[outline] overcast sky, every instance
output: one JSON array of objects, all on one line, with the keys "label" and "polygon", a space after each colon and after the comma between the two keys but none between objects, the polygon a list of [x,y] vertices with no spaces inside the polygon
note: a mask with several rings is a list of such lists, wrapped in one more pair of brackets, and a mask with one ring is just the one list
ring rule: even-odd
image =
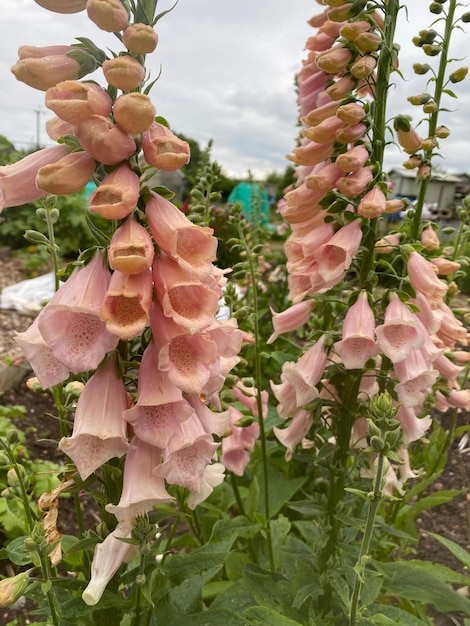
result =
[{"label": "overcast sky", "polygon": [[[322,10],[315,0],[180,0],[175,9],[158,23],[156,28],[160,38],[157,50],[147,58],[153,77],[163,70],[151,93],[158,114],[167,118],[173,129],[197,140],[203,148],[209,139],[214,140],[213,155],[228,175],[244,177],[250,169],[258,178],[273,170],[283,171],[288,163],[284,157],[295,146],[297,111],[294,77],[306,55],[304,48],[307,38],[315,32],[307,23],[308,18]],[[17,58],[17,48],[23,44],[40,46],[73,43],[75,37],[88,37],[101,47],[119,51],[123,48],[114,36],[99,30],[87,17],[85,12],[72,15],[61,15],[44,10],[32,0],[0,0],[0,133],[20,148],[28,148],[36,143],[39,122],[39,139],[43,146],[51,143],[44,130],[44,122],[53,115],[44,107],[44,94],[17,81],[10,71]],[[409,71],[414,62],[435,62],[410,43],[411,37],[431,22],[427,0],[411,0],[408,21],[403,11],[396,37],[401,46],[400,68],[405,73],[406,83],[397,76],[389,114],[401,112],[419,115],[419,110],[407,105],[407,95],[425,90],[425,80]],[[458,101],[448,99],[445,104],[454,111],[445,120],[453,133],[442,145],[442,153],[447,158],[439,163],[451,170],[470,172],[470,79],[454,87],[460,96]],[[470,36],[457,31],[456,56],[470,47]],[[404,159],[393,146],[388,152],[387,166],[396,166]],[[160,0],[158,10],[165,10],[171,6],[171,0]],[[97,73],[95,79],[101,82],[101,75]]]}]

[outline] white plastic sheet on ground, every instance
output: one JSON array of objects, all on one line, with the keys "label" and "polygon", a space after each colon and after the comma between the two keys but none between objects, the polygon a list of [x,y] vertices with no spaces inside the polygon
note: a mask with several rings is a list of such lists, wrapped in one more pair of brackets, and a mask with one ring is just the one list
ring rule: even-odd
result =
[{"label": "white plastic sheet on ground", "polygon": [[51,272],[32,279],[28,279],[4,288],[0,294],[0,309],[12,309],[25,314],[33,314],[39,312],[42,308],[41,303],[50,299],[53,295],[55,290],[54,283],[54,273]]}]

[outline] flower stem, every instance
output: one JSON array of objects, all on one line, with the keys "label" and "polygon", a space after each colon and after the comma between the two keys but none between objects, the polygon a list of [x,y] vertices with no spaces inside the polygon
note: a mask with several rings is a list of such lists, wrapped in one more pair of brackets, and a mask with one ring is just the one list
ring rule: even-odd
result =
[{"label": "flower stem", "polygon": [[377,460],[377,466],[373,492],[370,496],[370,503],[359,555],[355,569],[356,575],[353,593],[351,599],[351,608],[350,613],[349,626],[355,626],[357,622],[357,614],[359,606],[359,600],[360,592],[364,583],[364,579],[365,567],[369,559],[368,555],[376,517],[378,509],[382,499],[382,478],[384,470],[384,457],[383,453],[379,453]]},{"label": "flower stem", "polygon": [[[454,26],[454,18],[457,0],[450,0],[448,5],[444,35],[442,40],[439,67],[435,82],[435,86],[433,99],[436,104],[436,109],[429,117],[429,137],[434,138],[436,131],[440,109],[440,104],[443,91],[448,61],[448,54],[452,33]],[[410,234],[412,240],[417,239],[427,190],[431,177],[430,175],[420,182],[420,187],[417,201],[415,205],[415,212]],[[430,165],[433,154],[433,150],[425,151],[425,159]]]}]

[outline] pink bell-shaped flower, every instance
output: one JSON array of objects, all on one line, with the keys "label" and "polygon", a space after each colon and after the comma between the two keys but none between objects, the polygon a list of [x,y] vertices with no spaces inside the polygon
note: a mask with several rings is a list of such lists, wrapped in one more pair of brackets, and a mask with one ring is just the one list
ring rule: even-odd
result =
[{"label": "pink bell-shaped flower", "polygon": [[171,317],[179,325],[191,333],[201,332],[211,324],[217,312],[219,298],[217,293],[207,285],[199,281],[181,269],[177,263],[161,253],[153,262],[153,273],[155,288],[164,313],[167,317]]},{"label": "pink bell-shaped flower", "polygon": [[73,51],[73,46],[49,46],[45,47],[21,46],[18,51],[19,60],[12,66],[11,70],[17,79],[31,87],[42,91],[46,91],[60,82],[66,80],[75,80],[84,75],[78,62],[74,59],[68,56],[67,53]]},{"label": "pink bell-shaped flower", "polygon": [[136,208],[139,197],[140,189],[140,183],[139,178],[135,172],[131,169],[127,163],[123,163],[106,176],[98,187],[91,195],[89,201],[89,210],[94,213],[97,213],[108,219],[121,219],[127,217]]},{"label": "pink bell-shaped flower", "polygon": [[138,223],[135,217],[131,215],[115,232],[111,240],[108,250],[108,261],[111,268],[126,274],[139,274],[151,267],[154,257],[154,248],[152,240],[146,229]]},{"label": "pink bell-shaped flower", "polygon": [[101,115],[94,114],[82,120],[76,125],[75,132],[77,139],[84,150],[92,157],[101,163],[108,165],[115,165],[127,159],[134,154],[136,150],[136,146],[135,142],[130,135],[108,118]]},{"label": "pink bell-shaped flower", "polygon": [[384,324],[376,328],[377,341],[380,348],[389,359],[394,363],[400,362],[407,358],[411,351],[418,349],[423,345],[425,338],[422,328],[410,310],[400,299],[396,294],[392,293],[390,297],[390,301],[385,312]]},{"label": "pink bell-shaped flower", "polygon": [[52,111],[62,120],[75,125],[80,121],[94,114],[106,117],[110,114],[112,107],[112,101],[108,93],[100,86],[95,83],[68,80],[59,83],[47,90],[45,100],[46,107]]},{"label": "pink bell-shaped flower", "polygon": [[38,171],[46,165],[57,162],[63,157],[69,154],[71,150],[67,145],[56,145],[35,152],[25,157],[16,163],[9,165],[0,166],[0,213],[5,208],[22,205],[39,199],[47,195],[47,191],[38,188],[36,184],[36,179]]},{"label": "pink bell-shaped flower", "polygon": [[14,339],[21,349],[23,353],[28,360],[42,388],[46,389],[66,380],[69,376],[69,371],[54,355],[44,340],[39,330],[37,317],[29,328],[25,332],[16,333]]},{"label": "pink bell-shaped flower", "polygon": [[438,278],[431,263],[429,262],[417,252],[414,251],[410,254],[407,266],[409,278],[415,290],[422,293],[427,298],[432,308],[441,303],[444,296],[447,292],[447,285]]},{"label": "pink bell-shaped flower", "polygon": [[394,364],[394,369],[399,381],[396,387],[396,391],[400,402],[407,408],[420,407],[424,401],[427,394],[431,392],[432,386],[436,381],[439,373],[439,371],[430,369],[423,356],[419,350],[412,350],[407,357],[403,360]]},{"label": "pink bell-shaped flower", "polygon": [[400,422],[403,433],[404,444],[407,445],[423,437],[432,424],[432,419],[430,415],[420,418],[416,414],[415,410],[412,408],[408,408],[403,405],[400,405],[396,418]]},{"label": "pink bell-shaped flower", "polygon": [[64,156],[54,163],[45,165],[39,169],[36,179],[36,186],[40,189],[48,193],[59,195],[67,195],[76,193],[82,190],[91,179],[96,168],[96,161],[85,152],[73,152]]},{"label": "pink bell-shaped flower", "polygon": [[215,259],[217,248],[217,240],[213,235],[213,229],[195,225],[173,204],[161,196],[152,193],[146,204],[146,215],[151,233],[156,243],[165,253],[169,257],[175,261],[185,270],[202,278],[208,276],[212,270],[212,263]]},{"label": "pink bell-shaped flower", "polygon": [[138,88],[142,82],[145,76],[145,68],[136,57],[126,54],[104,61],[102,67],[105,78],[110,85],[125,92],[131,91]]},{"label": "pink bell-shaped flower", "polygon": [[40,333],[57,360],[74,373],[92,370],[96,368],[103,359],[107,352],[116,348],[119,338],[107,331],[105,324],[100,318],[100,310],[109,284],[110,274],[105,266],[103,255],[99,251],[85,268],[75,271],[50,300],[39,316],[38,324]]},{"label": "pink bell-shaped flower", "polygon": [[154,122],[149,129],[142,133],[142,146],[145,161],[152,166],[167,171],[175,171],[188,163],[190,159],[190,148],[188,143],[180,139],[168,128],[161,124]]},{"label": "pink bell-shaped flower", "polygon": [[141,334],[149,323],[149,315],[152,302],[153,284],[151,271],[147,268],[143,273],[135,274],[125,274],[116,270],[112,275],[109,286],[100,310],[100,317],[106,324],[107,330],[121,339],[129,339]]},{"label": "pink bell-shaped flower", "polygon": [[120,523],[133,523],[137,516],[150,512],[155,504],[171,502],[174,498],[166,491],[163,479],[155,475],[154,470],[161,462],[161,450],[138,439],[134,439],[132,443],[135,447],[127,453],[124,468],[122,494],[118,505],[106,504],[106,511],[115,515]]},{"label": "pink bell-shaped flower", "polygon": [[259,424],[254,422],[248,426],[241,426],[237,425],[238,421],[243,418],[243,414],[237,409],[232,406],[232,415],[230,421],[230,428],[228,436],[222,438],[222,450],[221,463],[230,471],[239,476],[242,476],[250,458],[249,452],[253,451],[255,443],[258,440],[260,431]]},{"label": "pink bell-shaped flower", "polygon": [[307,300],[293,305],[281,313],[277,313],[271,309],[274,332],[267,340],[267,344],[273,343],[281,334],[295,330],[306,323],[310,317],[314,304],[315,304],[313,300]]},{"label": "pink bell-shaped flower", "polygon": [[87,0],[69,0],[65,3],[61,0],[34,0],[38,5],[50,11],[63,14],[68,14],[77,13],[85,9]]},{"label": "pink bell-shaped flower", "polygon": [[292,457],[294,448],[305,438],[311,427],[313,422],[312,411],[300,410],[294,416],[290,424],[285,428],[273,427],[273,431],[277,439],[287,448],[286,453],[286,460],[289,461]]},{"label": "pink bell-shaped flower", "polygon": [[326,282],[336,281],[339,282],[349,268],[358,249],[362,238],[362,233],[359,219],[354,221],[349,224],[340,228],[329,241],[321,246],[315,255],[315,259],[318,264],[318,272],[321,278]]},{"label": "pink bell-shaped flower", "polygon": [[362,369],[365,365],[368,359],[378,354],[379,350],[374,338],[375,328],[375,320],[373,312],[368,302],[367,293],[363,291],[356,302],[348,311],[345,317],[343,328],[342,340],[335,344],[335,351],[339,354],[346,369]]},{"label": "pink bell-shaped flower", "polygon": [[133,449],[126,437],[126,423],[123,418],[124,412],[128,405],[128,400],[124,385],[117,372],[115,358],[108,358],[85,385],[78,399],[72,436],[63,438],[59,441],[59,448],[73,460],[83,481],[104,463],[114,457],[120,457]]}]

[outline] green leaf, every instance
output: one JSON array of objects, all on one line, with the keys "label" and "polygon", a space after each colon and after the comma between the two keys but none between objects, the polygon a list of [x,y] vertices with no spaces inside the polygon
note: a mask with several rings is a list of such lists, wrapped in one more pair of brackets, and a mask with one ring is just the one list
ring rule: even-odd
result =
[{"label": "green leaf", "polygon": [[434,533],[429,533],[429,535],[433,537],[448,549],[467,569],[470,569],[470,553],[463,548],[459,545],[452,541],[446,538]]},{"label": "green leaf", "polygon": [[[368,620],[360,623],[369,624],[376,626],[393,626],[397,624],[404,626],[429,626],[429,621],[425,622],[404,610],[394,606],[374,605],[371,609],[381,612],[376,613],[372,613]],[[368,611],[366,615],[370,615]]]},{"label": "green leaf", "polygon": [[462,490],[442,490],[420,499],[411,505],[406,505],[402,507],[397,516],[397,522],[403,518],[407,520],[411,518],[414,519],[422,512],[431,508],[448,502],[458,495],[462,494]]},{"label": "green leaf", "polygon": [[414,566],[412,562],[398,562],[394,563],[384,563],[376,564],[376,569],[384,575],[384,588],[389,594],[430,605],[434,605],[437,610],[443,613],[454,611],[461,611],[470,616],[470,601],[459,594],[447,584],[434,575],[431,567],[427,570]]},{"label": "green leaf", "polygon": [[270,608],[260,606],[262,607],[252,607],[246,610],[243,614],[245,616],[250,620],[250,626],[299,626],[300,622],[295,621],[285,616]]},{"label": "green leaf", "polygon": [[26,549],[24,545],[24,540],[28,537],[22,536],[14,539],[10,542],[6,548],[2,550],[1,558],[7,558],[13,563],[17,565],[26,565],[31,563],[31,553]]}]

